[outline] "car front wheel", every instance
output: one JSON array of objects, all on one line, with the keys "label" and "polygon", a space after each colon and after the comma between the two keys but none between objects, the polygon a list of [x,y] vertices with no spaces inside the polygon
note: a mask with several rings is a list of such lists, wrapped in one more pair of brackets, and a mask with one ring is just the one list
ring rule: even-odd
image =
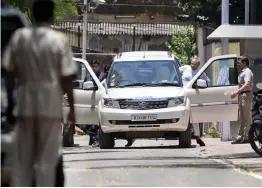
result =
[{"label": "car front wheel", "polygon": [[111,135],[113,134],[108,133],[104,133],[101,128],[101,126],[98,127],[100,127],[99,130],[99,143],[100,149],[113,149],[115,145],[115,140],[113,136]]},{"label": "car front wheel", "polygon": [[180,132],[179,139],[179,147],[182,148],[190,148],[191,146],[191,130],[190,125],[189,123],[187,130],[183,132]]}]

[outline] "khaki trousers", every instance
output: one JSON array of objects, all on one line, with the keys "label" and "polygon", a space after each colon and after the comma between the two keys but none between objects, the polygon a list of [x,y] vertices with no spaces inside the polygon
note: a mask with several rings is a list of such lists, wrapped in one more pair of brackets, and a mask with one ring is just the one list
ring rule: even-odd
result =
[{"label": "khaki trousers", "polygon": [[249,93],[243,93],[239,95],[239,121],[240,127],[238,133],[238,138],[243,138],[246,140],[248,140],[248,134],[250,127],[250,126],[252,122],[252,111],[251,113],[252,108],[253,96],[252,92],[247,92]]},{"label": "khaki trousers", "polygon": [[17,125],[15,129],[15,140],[13,156],[13,164],[11,186],[27,187],[31,187],[34,179],[37,187],[55,187],[55,170],[58,160],[59,154],[59,150],[61,147],[61,130],[60,119],[56,118],[34,117],[21,117],[17,119]]}]

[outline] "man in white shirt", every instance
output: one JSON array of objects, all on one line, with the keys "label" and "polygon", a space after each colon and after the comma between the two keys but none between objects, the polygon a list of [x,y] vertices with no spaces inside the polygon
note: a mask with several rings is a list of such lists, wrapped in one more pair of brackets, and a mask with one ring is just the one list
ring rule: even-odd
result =
[{"label": "man in white shirt", "polygon": [[[184,85],[185,85],[196,75],[199,70],[200,63],[200,59],[196,56],[191,59],[191,65],[185,65],[181,67],[180,66],[180,71],[182,75],[183,86]],[[200,146],[205,146],[205,144],[200,137],[199,123],[195,123],[193,124],[194,130],[194,134],[196,138],[197,142]],[[208,85],[210,84],[210,80],[206,75],[204,72],[200,77],[202,79],[207,81]]]},{"label": "man in white shirt", "polygon": [[52,0],[35,0],[33,4],[33,15],[36,25],[32,27],[24,28],[17,30],[12,37],[6,49],[3,59],[3,66],[7,73],[7,88],[8,102],[7,115],[11,118],[14,104],[12,96],[16,78],[18,81],[17,103],[13,114],[17,117],[17,125],[15,128],[15,139],[13,164],[11,186],[31,187],[34,178],[37,187],[55,187],[55,168],[58,162],[59,152],[61,152],[61,127],[60,122],[62,118],[62,97],[63,93],[67,93],[70,110],[68,117],[68,121],[75,125],[75,117],[73,103],[74,103],[72,82],[77,69],[75,64],[72,60],[72,51],[66,37],[60,33],[51,29],[50,26],[53,20],[55,4]]}]

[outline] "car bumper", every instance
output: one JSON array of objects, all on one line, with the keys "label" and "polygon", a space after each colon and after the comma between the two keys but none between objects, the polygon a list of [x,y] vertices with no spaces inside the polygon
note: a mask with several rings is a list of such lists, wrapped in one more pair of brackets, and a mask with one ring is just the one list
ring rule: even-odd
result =
[{"label": "car bumper", "polygon": [[[108,108],[100,108],[100,123],[102,130],[106,133],[121,132],[144,131],[177,131],[181,132],[186,130],[188,126],[190,109],[186,106],[177,106],[177,107],[149,110],[128,110]],[[136,115],[149,115],[147,114],[157,115],[157,121],[142,121],[136,122],[131,120],[131,116]]]}]

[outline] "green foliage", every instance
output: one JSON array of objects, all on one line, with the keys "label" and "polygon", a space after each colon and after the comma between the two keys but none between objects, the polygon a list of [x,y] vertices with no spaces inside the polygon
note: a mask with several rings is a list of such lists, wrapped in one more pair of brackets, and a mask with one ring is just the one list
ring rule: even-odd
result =
[{"label": "green foliage", "polygon": [[[69,15],[75,15],[79,14],[77,12],[76,3],[79,1],[75,0],[66,1],[64,0],[54,0],[56,5],[55,14],[56,19],[60,19],[64,17],[62,16]],[[9,4],[10,6],[18,9],[22,12],[26,14],[25,15],[31,19],[31,14],[32,0],[9,0]]]},{"label": "green foliage", "polygon": [[189,64],[191,60],[190,59],[197,53],[196,42],[196,38],[194,29],[189,27],[187,27],[180,30],[172,37],[171,43],[166,42],[166,45],[171,52],[177,57],[179,61],[182,65]]},{"label": "green foliage", "polygon": [[32,0],[9,0],[8,3],[9,6],[15,8],[19,9],[19,10],[25,14],[25,17],[29,19],[30,17],[31,8],[32,4]]},{"label": "green foliage", "polygon": [[69,15],[78,15],[76,4],[79,1],[75,0],[71,0],[71,2],[62,0],[55,0],[56,6],[55,14],[56,18],[57,19],[61,19],[64,17],[62,16]]}]

